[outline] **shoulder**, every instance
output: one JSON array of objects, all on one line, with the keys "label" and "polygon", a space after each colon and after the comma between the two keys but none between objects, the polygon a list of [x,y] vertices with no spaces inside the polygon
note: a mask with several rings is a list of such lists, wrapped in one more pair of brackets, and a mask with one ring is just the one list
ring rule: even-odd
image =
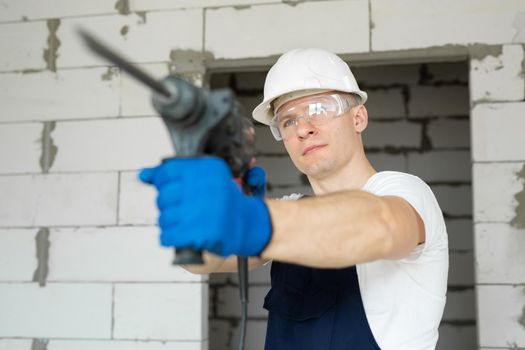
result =
[{"label": "shoulder", "polygon": [[369,179],[363,188],[363,190],[373,193],[377,195],[382,195],[382,193],[398,189],[410,189],[424,191],[431,191],[428,185],[423,180],[416,176],[406,173],[395,171],[383,171],[375,174]]},{"label": "shoulder", "polygon": [[407,173],[392,171],[383,171],[375,174],[371,177],[363,188],[363,190],[374,194],[378,196],[394,196],[401,197],[410,204],[422,219],[425,229],[426,244],[416,247],[416,252],[426,251],[430,250],[447,248],[448,242],[445,223],[440,206],[430,187],[424,181],[418,177]]}]

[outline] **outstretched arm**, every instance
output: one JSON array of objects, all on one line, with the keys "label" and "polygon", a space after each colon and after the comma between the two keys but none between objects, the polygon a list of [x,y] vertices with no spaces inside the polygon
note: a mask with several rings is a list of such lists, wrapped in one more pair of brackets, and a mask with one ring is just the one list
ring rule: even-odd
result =
[{"label": "outstretched arm", "polygon": [[264,259],[271,259],[315,267],[335,268],[349,266],[378,259],[392,259],[404,257],[420,243],[425,241],[424,225],[420,217],[410,204],[402,198],[394,196],[381,197],[364,191],[346,191],[294,201],[266,200],[272,219],[273,230],[271,240],[261,255]]},{"label": "outstretched arm", "polygon": [[[168,161],[157,167],[143,170],[140,174],[141,180],[156,187],[159,192],[157,203],[160,211],[161,245],[176,247],[190,247],[197,250],[207,251],[223,257],[235,255],[250,257],[260,257],[264,260],[272,259],[315,267],[342,267],[379,259],[400,258],[406,256],[417,244],[425,241],[424,225],[420,217],[409,203],[400,197],[392,196],[378,196],[364,191],[346,191],[295,201],[264,200],[244,195],[232,181],[231,174],[224,161],[216,158],[184,158]],[[217,272],[231,269],[224,261],[210,261]]]}]

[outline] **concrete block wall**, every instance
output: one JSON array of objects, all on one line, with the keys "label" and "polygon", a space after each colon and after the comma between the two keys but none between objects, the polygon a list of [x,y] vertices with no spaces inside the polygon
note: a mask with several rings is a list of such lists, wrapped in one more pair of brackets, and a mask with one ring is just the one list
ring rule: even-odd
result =
[{"label": "concrete block wall", "polygon": [[523,45],[506,44],[473,48],[471,54],[470,68],[472,119],[473,188],[475,233],[475,258],[479,323],[479,338],[480,346],[485,349],[512,347],[525,348],[525,261],[522,247],[525,247],[525,139],[522,131],[525,127],[525,49]]},{"label": "concrete block wall", "polygon": [[[439,349],[471,349],[476,347],[476,320],[472,212],[468,76],[469,69],[466,61],[458,62],[357,67],[353,70],[362,88],[370,94],[366,105],[369,112],[369,126],[363,136],[368,156],[377,170],[394,170],[412,173],[424,179],[433,189],[445,213],[450,243],[450,266],[448,300],[440,332]],[[234,349],[238,342],[239,314],[238,287],[236,274],[223,274],[210,277],[210,349],[217,350]],[[269,197],[277,197],[295,192],[312,193],[305,178],[297,171],[288,157],[282,143],[275,141],[266,125],[257,124],[256,129],[257,163],[267,169],[269,181]],[[267,312],[262,307],[263,299],[270,287],[269,265],[259,270],[254,271],[250,277],[250,301],[248,331],[248,349],[259,349],[263,347]],[[247,110],[252,110],[254,106],[262,100],[262,90],[265,72],[229,73],[211,75],[211,87],[230,86],[236,91]]]},{"label": "concrete block wall", "polygon": [[[523,245],[523,190],[525,157],[523,153],[523,46],[525,42],[525,3],[521,0],[310,0],[168,0],[60,1],[0,0],[0,194],[0,263],[0,287],[9,300],[0,302],[0,349],[199,349],[207,347],[207,309],[206,278],[191,276],[168,266],[172,253],[153,246],[144,248],[155,229],[154,193],[135,182],[136,168],[153,163],[172,152],[166,135],[148,103],[149,92],[81,47],[73,31],[80,25],[96,33],[127,54],[134,63],[159,76],[175,70],[200,84],[206,81],[206,70],[263,71],[283,51],[300,46],[326,47],[356,62],[375,63],[378,69],[368,69],[365,81],[375,99],[384,102],[370,105],[377,133],[370,133],[367,147],[376,166],[417,172],[429,180],[446,210],[449,231],[469,232],[471,215],[475,223],[475,280],[451,275],[457,309],[448,307],[440,347],[453,348],[445,339],[467,339],[462,348],[473,348],[474,322],[457,316],[467,314],[476,282],[477,336],[480,349],[525,348],[524,308],[525,265],[520,255]],[[272,179],[271,195],[304,190],[304,179],[285,163],[282,149],[266,140],[272,136],[259,131],[260,163],[285,173],[281,180]],[[430,62],[453,58],[470,61],[469,93],[462,77],[465,66],[432,66],[432,79],[416,65],[401,66],[416,73],[395,73],[393,79],[385,78],[393,68],[392,62]],[[451,235],[453,271],[471,269],[471,242],[468,235]],[[249,330],[250,338],[259,345],[265,316],[253,313]],[[465,135],[470,126],[472,148],[472,188],[468,183],[465,161],[468,151]],[[236,335],[225,316],[211,327],[223,329],[221,345]],[[166,330],[164,321],[180,324],[177,317],[196,317],[186,320],[197,328]],[[96,247],[91,255],[69,248],[77,240]],[[194,305],[197,312],[182,314],[160,307],[168,303],[170,307]],[[123,249],[121,245],[152,261],[142,264]],[[386,123],[405,139],[384,137]],[[446,159],[457,164],[448,171],[434,165]],[[251,292],[255,296],[262,294],[267,282],[257,279],[260,288]],[[261,82],[249,78],[245,89],[257,89]],[[246,104],[254,104],[255,94],[248,94]],[[467,196],[473,197],[474,210],[468,208]],[[454,102],[470,98],[469,107]],[[157,318],[151,322],[149,310],[156,310]],[[172,290],[175,285],[185,291],[182,295]],[[78,294],[85,303],[71,301]],[[396,85],[381,86],[386,79]]]},{"label": "concrete block wall", "polygon": [[[189,10],[177,9],[152,13],[132,12],[127,1],[41,1],[0,1],[0,44],[3,53],[0,58],[0,231],[0,349],[18,350],[43,349],[131,349],[144,350],[171,349],[200,350],[208,348],[207,312],[209,299],[207,277],[190,274],[181,268],[172,266],[173,252],[159,246],[154,191],[136,181],[137,169],[154,164],[173,153],[171,142],[160,118],[156,116],[149,103],[150,91],[84,49],[76,33],[77,26],[83,27],[98,35],[130,57],[132,62],[159,77],[175,70],[200,84],[203,76],[201,61],[203,10],[198,8]],[[151,40],[167,33],[184,33],[179,39]],[[178,58],[176,67],[172,60]]]}]

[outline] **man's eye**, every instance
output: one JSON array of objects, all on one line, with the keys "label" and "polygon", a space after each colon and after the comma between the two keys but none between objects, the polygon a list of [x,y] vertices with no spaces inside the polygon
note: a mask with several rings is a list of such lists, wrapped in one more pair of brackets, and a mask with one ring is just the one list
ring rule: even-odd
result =
[{"label": "man's eye", "polygon": [[286,118],[282,120],[280,124],[281,126],[281,128],[286,128],[295,125],[295,119],[293,118]]}]

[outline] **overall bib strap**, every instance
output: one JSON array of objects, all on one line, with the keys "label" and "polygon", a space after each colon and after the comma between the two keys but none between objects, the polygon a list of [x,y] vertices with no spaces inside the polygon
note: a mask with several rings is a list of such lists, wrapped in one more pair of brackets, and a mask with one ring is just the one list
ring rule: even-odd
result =
[{"label": "overall bib strap", "polygon": [[271,272],[272,288],[265,298],[264,307],[269,313],[265,350],[346,350],[350,349],[363,350],[375,350],[379,349],[370,329],[363,306],[355,266],[343,269],[318,269],[283,263],[273,262]]}]

